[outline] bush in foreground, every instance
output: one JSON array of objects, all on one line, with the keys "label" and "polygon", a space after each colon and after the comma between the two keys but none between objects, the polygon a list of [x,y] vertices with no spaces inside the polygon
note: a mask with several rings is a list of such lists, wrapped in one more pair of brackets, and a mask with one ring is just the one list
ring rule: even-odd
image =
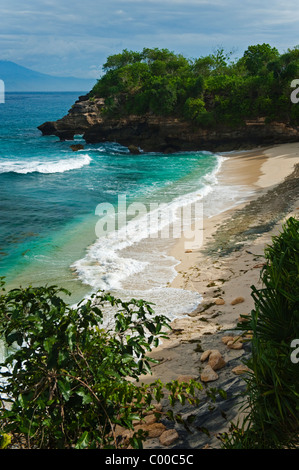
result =
[{"label": "bush in foreground", "polygon": [[299,221],[294,218],[289,218],[278,236],[273,237],[272,242],[265,250],[266,263],[261,272],[261,279],[263,283],[263,288],[259,290],[252,286],[252,293],[255,303],[255,308],[252,312],[248,322],[238,325],[242,328],[251,330],[253,334],[252,345],[252,356],[247,364],[252,371],[247,380],[246,408],[247,417],[242,427],[233,426],[232,433],[224,436],[224,448],[291,448],[299,445],[299,364],[292,360],[292,344],[295,339],[299,340]]},{"label": "bush in foreground", "polygon": [[[141,419],[152,406],[153,400],[159,401],[163,396],[163,386],[168,390],[170,403],[177,398],[182,402],[186,399],[194,400],[195,390],[202,388],[199,383],[179,384],[175,382],[163,385],[159,380],[149,386],[136,383],[142,374],[150,372],[150,358],[146,355],[165,335],[165,331],[169,326],[167,317],[155,315],[150,304],[142,300],[121,301],[106,293],[99,292],[73,309],[61,299],[60,294],[69,292],[55,287],[44,287],[17,289],[5,293],[2,280],[3,293],[0,297],[0,334],[8,348],[8,355],[2,367],[1,400],[5,405],[0,416],[0,430],[15,436],[22,436],[27,448],[119,448],[125,444],[115,434],[116,424],[133,431],[133,421]],[[107,306],[116,309],[113,329],[102,329],[104,311]],[[134,433],[127,444],[139,449],[145,437],[144,432]]]}]

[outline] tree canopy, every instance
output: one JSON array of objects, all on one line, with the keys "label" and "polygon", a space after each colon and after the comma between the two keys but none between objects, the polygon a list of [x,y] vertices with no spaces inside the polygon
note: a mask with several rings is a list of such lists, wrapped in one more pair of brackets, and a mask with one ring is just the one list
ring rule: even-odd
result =
[{"label": "tree canopy", "polygon": [[104,74],[98,81],[90,93],[91,97],[100,97],[105,99],[104,113],[117,117],[131,114],[138,115],[149,113],[161,116],[172,116],[192,122],[196,125],[210,127],[224,124],[231,126],[241,125],[245,120],[263,117],[268,122],[274,121],[289,122],[294,125],[299,123],[299,107],[294,106],[290,100],[291,88],[291,81],[299,77],[299,47],[295,47],[282,54],[274,47],[264,43],[250,46],[239,60],[232,60],[232,53],[219,48],[210,55],[193,59],[188,59],[167,49],[145,48],[140,52],[129,51],[126,49],[121,53],[109,56],[103,67]]}]

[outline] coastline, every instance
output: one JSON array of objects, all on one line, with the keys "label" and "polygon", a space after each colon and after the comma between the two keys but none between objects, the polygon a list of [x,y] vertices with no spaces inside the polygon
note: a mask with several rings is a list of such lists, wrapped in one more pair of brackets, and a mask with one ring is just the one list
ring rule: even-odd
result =
[{"label": "coastline", "polygon": [[[245,201],[217,215],[203,219],[203,243],[200,249],[195,251],[185,250],[185,241],[182,237],[172,248],[169,254],[181,262],[176,268],[177,274],[169,287],[192,290],[201,294],[204,299],[194,311],[172,321],[172,330],[168,338],[150,355],[159,362],[153,366],[152,375],[141,377],[141,382],[150,383],[157,379],[167,382],[172,380],[187,381],[192,378],[201,382],[201,372],[206,364],[201,361],[201,354],[208,349],[220,351],[226,363],[225,367],[217,371],[218,378],[206,385],[227,389],[233,394],[244,387],[243,375],[237,375],[233,371],[234,367],[238,366],[250,352],[248,345],[238,350],[228,349],[221,339],[226,335],[236,335],[235,330],[241,315],[249,314],[255,305],[251,296],[251,286],[261,287],[259,276],[263,261],[264,248],[271,242],[272,236],[278,234],[284,221],[291,216],[298,216],[299,204],[298,184],[299,170],[299,143],[290,143],[229,154],[222,164],[217,179],[231,185],[244,185],[244,189],[252,191],[251,196]],[[179,448],[217,448],[220,444],[215,435],[228,429],[230,420],[240,419],[239,406],[239,398],[233,399],[231,395],[227,405],[223,402],[214,416],[201,407],[196,411],[198,420],[212,425],[212,434],[208,437],[203,433],[186,433],[182,426],[175,425],[178,437],[170,447]],[[163,448],[158,439],[148,439],[145,444],[145,448]],[[188,416],[192,412],[189,406],[178,408],[182,416]],[[226,420],[218,418],[224,409],[227,416]]]}]

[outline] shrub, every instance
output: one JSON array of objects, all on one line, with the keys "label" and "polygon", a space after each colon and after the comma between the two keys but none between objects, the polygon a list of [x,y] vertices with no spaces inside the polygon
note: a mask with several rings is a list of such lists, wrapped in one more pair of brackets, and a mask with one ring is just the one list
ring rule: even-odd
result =
[{"label": "shrub", "polygon": [[282,233],[272,238],[272,244],[265,249],[266,264],[261,272],[261,279],[263,283],[263,288],[258,290],[254,285],[251,292],[255,302],[255,307],[248,322],[239,326],[253,331],[252,348],[252,355],[247,364],[252,371],[247,380],[247,388],[245,409],[248,414],[242,428],[234,426],[230,436],[226,435],[224,439],[224,446],[236,448],[281,448],[298,446],[299,426],[299,374],[298,365],[291,361],[292,341],[299,338],[299,221],[293,218],[289,218],[283,227]]},{"label": "shrub", "polygon": [[[157,381],[149,386],[135,383],[142,374],[150,372],[150,358],[146,355],[165,335],[165,329],[169,328],[167,317],[155,315],[150,304],[142,300],[122,301],[107,293],[99,292],[86,301],[80,303],[76,308],[72,308],[63,301],[59,294],[69,294],[65,290],[52,286],[13,290],[0,296],[0,335],[10,349],[2,369],[1,400],[7,404],[1,415],[0,428],[6,433],[25,436],[28,448],[117,448],[125,445],[115,434],[116,424],[133,431],[133,421],[140,419],[151,406],[154,399],[160,400],[163,395],[161,382]],[[185,400],[189,392],[193,394],[200,384],[194,383],[187,384],[166,383],[171,404],[177,396],[181,401]],[[107,307],[116,309],[113,328],[103,328],[104,311]],[[129,443],[136,448],[141,447],[145,436],[144,432],[133,433]]]}]

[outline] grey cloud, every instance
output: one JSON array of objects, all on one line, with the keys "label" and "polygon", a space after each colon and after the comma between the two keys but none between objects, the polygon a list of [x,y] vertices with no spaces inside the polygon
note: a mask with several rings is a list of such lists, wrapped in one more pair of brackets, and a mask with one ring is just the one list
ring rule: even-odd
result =
[{"label": "grey cloud", "polygon": [[5,58],[46,73],[73,75],[80,77],[95,76],[95,65],[100,68],[108,55],[118,52],[125,48],[139,50],[145,47],[165,47],[193,58],[207,54],[220,45],[228,49],[237,48],[240,55],[251,43],[268,42],[282,50],[296,45],[299,14],[297,10],[297,0],[287,0],[283,3],[277,0],[243,0],[157,0],[104,0],[75,0],[71,1],[61,0],[9,0],[0,0],[1,21],[0,36],[0,58]]}]

